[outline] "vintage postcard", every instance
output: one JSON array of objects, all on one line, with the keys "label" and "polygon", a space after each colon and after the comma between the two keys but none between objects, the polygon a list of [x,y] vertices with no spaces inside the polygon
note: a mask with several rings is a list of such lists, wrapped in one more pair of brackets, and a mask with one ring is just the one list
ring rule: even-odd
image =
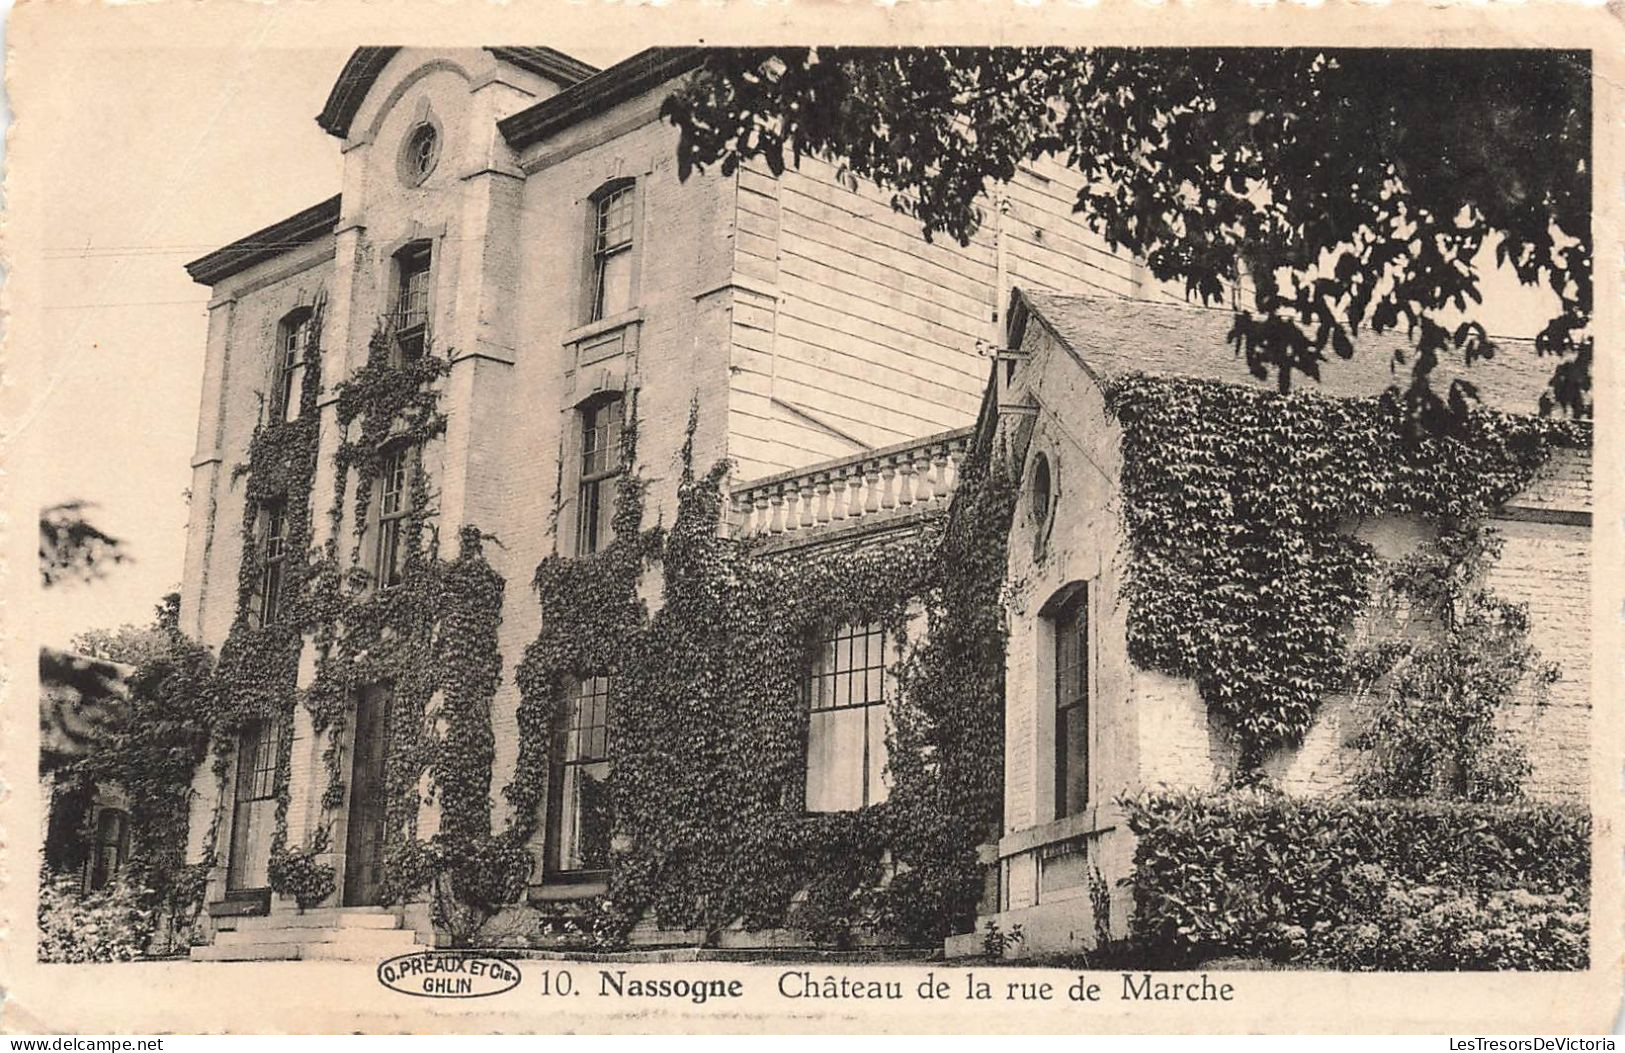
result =
[{"label": "vintage postcard", "polygon": [[1618,344],[1622,31],[1615,6],[859,5],[301,4],[20,5],[8,26],[4,390],[4,1028],[15,1033],[603,1031],[1392,1032],[1608,1034],[1621,1011],[1621,522]]}]

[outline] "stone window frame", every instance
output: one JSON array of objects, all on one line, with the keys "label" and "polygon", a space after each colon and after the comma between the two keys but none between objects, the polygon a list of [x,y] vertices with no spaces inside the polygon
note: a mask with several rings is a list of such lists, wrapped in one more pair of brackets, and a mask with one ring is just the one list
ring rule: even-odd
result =
[{"label": "stone window frame", "polygon": [[[1060,479],[1060,459],[1049,449],[1040,449],[1034,453],[1027,474],[1028,482],[1024,496],[1028,521],[1033,527],[1033,555],[1035,560],[1042,560],[1047,553],[1061,494]],[[1047,492],[1040,507],[1040,472]]]},{"label": "stone window frame", "polygon": [[438,252],[435,237],[415,237],[402,244],[391,253],[388,320],[394,338],[391,353],[396,365],[421,355],[427,346],[428,332],[434,308],[434,278]]},{"label": "stone window frame", "polygon": [[[403,185],[409,188],[419,188],[432,176],[444,154],[445,142],[444,129],[424,98],[420,101],[412,122],[401,139],[397,159],[397,174]],[[428,159],[425,164],[418,144],[425,136],[429,137]]]}]

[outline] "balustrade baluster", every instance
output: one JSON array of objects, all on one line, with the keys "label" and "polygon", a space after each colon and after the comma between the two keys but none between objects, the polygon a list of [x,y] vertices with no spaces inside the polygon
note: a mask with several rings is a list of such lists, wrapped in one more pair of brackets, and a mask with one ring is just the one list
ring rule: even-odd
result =
[{"label": "balustrade baluster", "polygon": [[950,450],[948,457],[948,480],[947,491],[950,497],[958,490],[960,467],[965,455],[963,448],[956,447]]},{"label": "balustrade baluster", "polygon": [[915,468],[912,454],[906,452],[898,456],[898,473],[899,477],[898,498],[898,506],[905,508],[911,507],[916,503],[915,488]]},{"label": "balustrade baluster", "polygon": [[831,505],[831,520],[835,522],[843,522],[847,517],[848,492],[849,484],[843,468],[833,473],[831,481],[832,500]]},{"label": "balustrade baluster", "polygon": [[768,532],[770,528],[770,505],[767,493],[759,489],[753,496],[753,506],[752,527],[749,536],[754,537]]},{"label": "balustrade baluster", "polygon": [[800,509],[800,488],[793,482],[788,482],[783,485],[785,497],[786,512],[784,522],[785,532],[792,532],[800,529],[801,524]]},{"label": "balustrade baluster", "polygon": [[930,505],[935,499],[935,490],[932,476],[934,469],[929,450],[915,451],[914,469],[916,480],[916,503]]},{"label": "balustrade baluster", "polygon": [[850,518],[859,518],[866,514],[865,501],[865,488],[866,482],[861,465],[854,465],[848,478],[848,514]]},{"label": "balustrade baluster", "polygon": [[816,525],[816,512],[814,504],[814,491],[811,480],[803,480],[798,488],[798,492],[800,515],[798,526],[802,528],[809,528]]},{"label": "balustrade baluster", "polygon": [[878,467],[870,463],[864,463],[859,469],[864,482],[865,493],[864,508],[865,514],[872,514],[878,512],[881,508],[881,491]]}]

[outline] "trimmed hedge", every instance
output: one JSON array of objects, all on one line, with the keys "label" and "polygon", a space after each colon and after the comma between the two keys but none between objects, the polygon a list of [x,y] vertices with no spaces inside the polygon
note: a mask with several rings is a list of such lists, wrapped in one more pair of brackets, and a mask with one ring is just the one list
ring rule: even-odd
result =
[{"label": "trimmed hedge", "polygon": [[[1578,807],[1539,804],[1485,805],[1448,802],[1292,798],[1261,789],[1213,794],[1162,791],[1125,802],[1131,830],[1136,834],[1133,941],[1149,954],[1172,963],[1228,955],[1315,961],[1339,968],[1585,968],[1584,936],[1590,872],[1590,816]],[[1529,947],[1499,956],[1483,949],[1485,943],[1505,943],[1514,929]],[[1491,964],[1508,956],[1518,964]]]}]

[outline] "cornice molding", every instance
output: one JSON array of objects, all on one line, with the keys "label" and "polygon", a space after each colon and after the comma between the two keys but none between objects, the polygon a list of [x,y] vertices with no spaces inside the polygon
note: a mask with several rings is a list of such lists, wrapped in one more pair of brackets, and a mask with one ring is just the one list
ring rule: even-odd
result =
[{"label": "cornice molding", "polygon": [[341,197],[335,196],[218,249],[185,265],[186,271],[196,283],[212,286],[253,266],[333,233],[340,216]]},{"label": "cornice molding", "polygon": [[512,148],[519,149],[541,142],[557,132],[598,114],[696,68],[704,59],[705,49],[687,47],[647,49],[555,95],[498,122],[498,129]]}]

